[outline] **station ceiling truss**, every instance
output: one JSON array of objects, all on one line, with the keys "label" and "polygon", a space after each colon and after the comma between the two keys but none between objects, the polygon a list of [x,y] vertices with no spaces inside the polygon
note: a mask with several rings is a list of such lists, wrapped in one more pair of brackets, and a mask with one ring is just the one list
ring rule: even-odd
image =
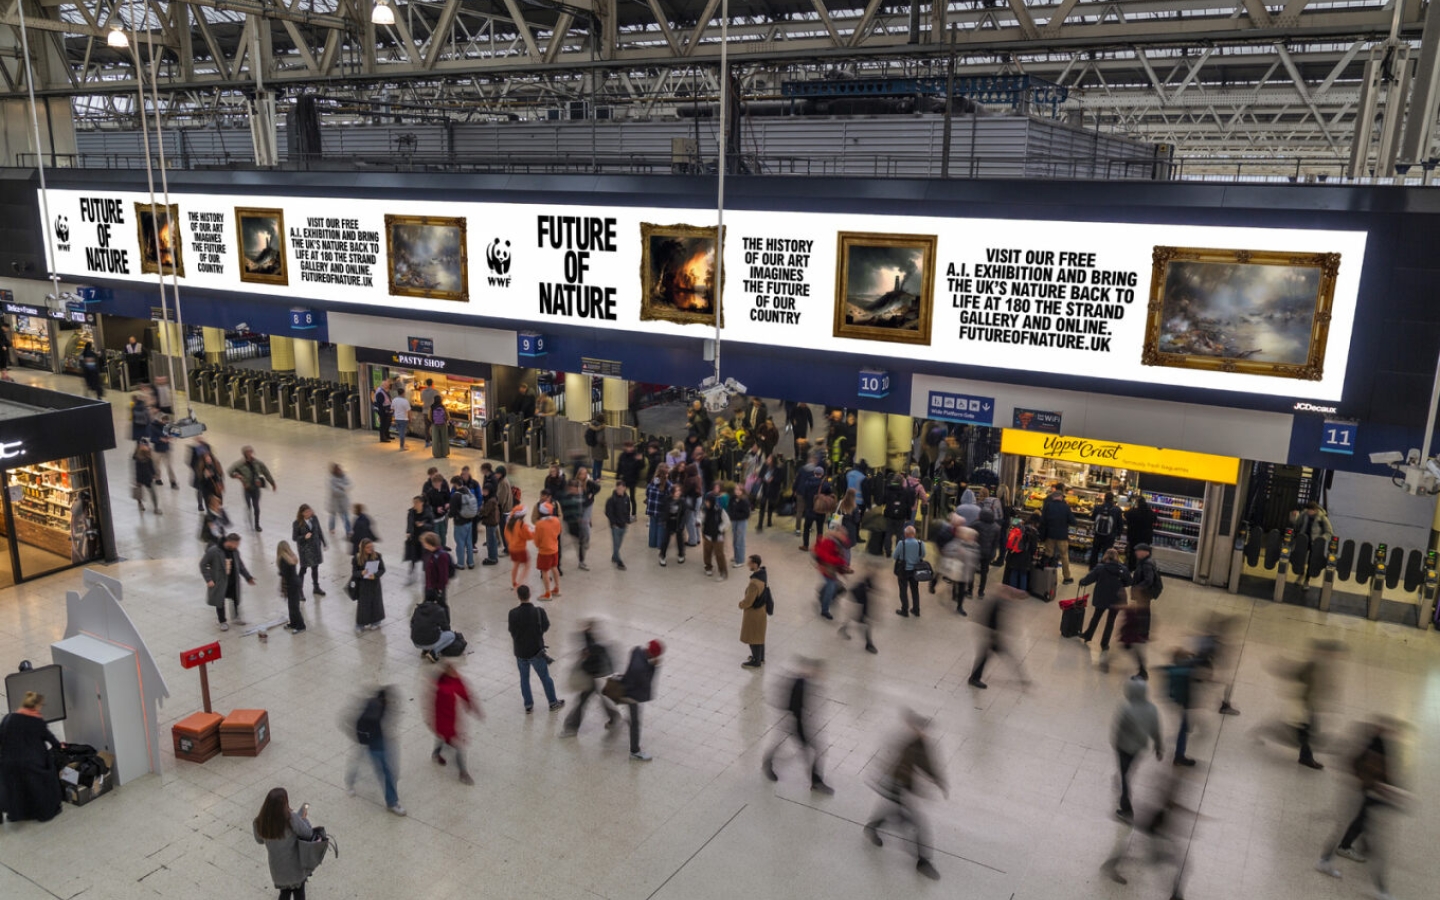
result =
[{"label": "station ceiling truss", "polygon": [[[433,116],[458,121],[534,118],[577,102],[618,119],[670,115],[682,106],[716,100],[721,0],[413,0],[396,4],[394,26],[372,25],[370,0],[0,0],[0,99],[23,99],[33,70],[37,97],[69,99],[81,128],[135,128],[137,61],[158,95],[164,118],[178,125],[243,125],[256,92],[322,95],[330,121],[369,122],[382,116]],[[1062,89],[1063,100],[1035,112],[1172,146],[1178,155],[1230,157],[1274,155],[1340,160],[1346,155],[1362,100],[1362,72],[1377,48],[1402,46],[1417,59],[1427,6],[1420,0],[1044,0],[967,0],[946,4],[881,0],[730,0],[729,56],[745,101],[796,99],[781,86],[804,81],[948,77],[1029,76]],[[106,35],[117,24],[136,38],[129,50],[107,47]],[[19,36],[20,2],[30,31],[31,67],[23,65]]]}]

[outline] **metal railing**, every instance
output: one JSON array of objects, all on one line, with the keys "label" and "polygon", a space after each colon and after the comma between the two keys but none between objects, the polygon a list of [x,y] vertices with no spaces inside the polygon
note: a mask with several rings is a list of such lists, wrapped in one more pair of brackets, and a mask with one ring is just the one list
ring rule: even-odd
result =
[{"label": "metal railing", "polygon": [[[1136,180],[1241,183],[1426,186],[1434,173],[1416,166],[1394,176],[1347,177],[1344,161],[1308,157],[1229,160],[1215,157],[1177,157],[1061,156],[1046,154],[999,154],[951,157],[950,174],[955,179]],[[714,157],[698,160],[668,153],[572,153],[476,154],[420,153],[376,155],[338,154],[286,158],[274,171],[335,171],[432,172],[478,174],[632,174],[713,175],[717,169]],[[731,158],[730,175],[939,179],[941,160],[936,153],[862,153],[841,151],[812,155],[776,154],[737,154]],[[127,153],[46,154],[42,155],[46,167],[121,170],[145,169],[147,161],[143,154]],[[188,153],[184,158],[170,158],[171,170],[263,170],[252,161],[229,154]],[[38,155],[26,152],[15,156],[19,167],[35,167]]]}]

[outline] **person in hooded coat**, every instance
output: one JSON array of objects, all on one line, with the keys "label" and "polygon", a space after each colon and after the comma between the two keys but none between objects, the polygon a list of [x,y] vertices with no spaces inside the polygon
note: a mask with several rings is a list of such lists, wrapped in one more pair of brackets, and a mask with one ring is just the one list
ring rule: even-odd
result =
[{"label": "person in hooded coat", "polygon": [[773,614],[773,601],[768,586],[768,576],[759,555],[750,555],[746,561],[751,573],[744,596],[738,605],[743,612],[740,640],[750,647],[751,655],[742,665],[747,668],[761,668],[765,663],[765,646],[768,616]]},{"label": "person in hooded coat", "polygon": [[1117,754],[1120,778],[1120,795],[1117,816],[1128,820],[1134,815],[1131,801],[1129,775],[1135,759],[1149,744],[1153,744],[1156,760],[1163,759],[1163,741],[1160,735],[1158,710],[1147,698],[1147,680],[1136,677],[1127,680],[1124,687],[1124,700],[1117,710],[1112,727],[1112,744]]}]

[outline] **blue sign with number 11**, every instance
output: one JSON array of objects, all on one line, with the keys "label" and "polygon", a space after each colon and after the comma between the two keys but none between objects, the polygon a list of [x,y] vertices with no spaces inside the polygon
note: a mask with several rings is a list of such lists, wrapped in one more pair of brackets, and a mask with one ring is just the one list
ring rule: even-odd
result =
[{"label": "blue sign with number 11", "polygon": [[1323,426],[1320,450],[1324,452],[1348,455],[1353,455],[1358,431],[1358,424],[1351,422],[1343,422],[1326,420]]}]

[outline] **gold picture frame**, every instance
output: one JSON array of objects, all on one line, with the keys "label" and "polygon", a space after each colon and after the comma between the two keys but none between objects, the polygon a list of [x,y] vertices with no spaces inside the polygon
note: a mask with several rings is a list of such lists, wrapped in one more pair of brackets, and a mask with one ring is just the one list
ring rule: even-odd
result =
[{"label": "gold picture frame", "polygon": [[236,234],[235,238],[239,265],[239,277],[242,282],[288,286],[288,257],[286,251],[286,235],[283,210],[276,208],[235,208]]},{"label": "gold picture frame", "polygon": [[386,269],[390,295],[464,302],[469,301],[466,220],[462,217],[407,216],[387,214],[385,220],[387,258]]},{"label": "gold picture frame", "polygon": [[835,337],[911,344],[930,345],[937,241],[936,235],[840,232],[838,236],[836,287],[833,324]]},{"label": "gold picture frame", "polygon": [[1316,382],[1322,378],[1335,286],[1342,255],[1338,254],[1155,246],[1142,364],[1260,375]]},{"label": "gold picture frame", "polygon": [[641,300],[640,319],[715,326],[718,318],[723,325],[723,297],[714,295],[716,266],[719,270],[722,295],[726,281],[723,268],[723,238],[717,239],[717,226],[703,227],[683,224],[663,225],[641,222]]},{"label": "gold picture frame", "polygon": [[[154,204],[135,202],[136,223],[141,274],[173,274],[184,278],[183,247],[178,204]],[[160,239],[159,258],[157,258],[155,212],[160,211],[167,223],[159,226]]]}]

